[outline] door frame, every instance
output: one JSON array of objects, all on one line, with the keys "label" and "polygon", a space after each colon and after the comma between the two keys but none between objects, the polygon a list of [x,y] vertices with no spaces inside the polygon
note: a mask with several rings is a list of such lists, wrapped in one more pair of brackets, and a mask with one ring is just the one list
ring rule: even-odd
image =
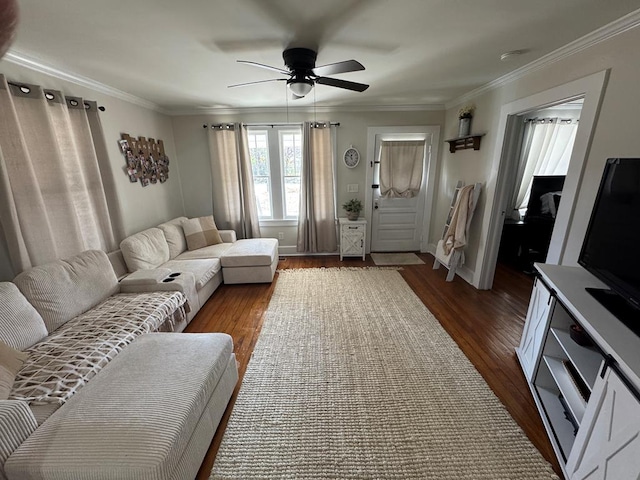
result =
[{"label": "door frame", "polygon": [[367,127],[367,158],[365,192],[365,219],[367,220],[366,253],[371,253],[372,206],[373,163],[375,159],[376,139],[377,135],[416,134],[426,135],[427,139],[431,137],[428,150],[425,155],[426,163],[425,167],[426,177],[423,223],[421,231],[420,252],[427,252],[427,248],[433,211],[433,204],[439,148],[440,126],[391,126]]},{"label": "door frame", "polygon": [[480,289],[491,289],[494,279],[500,240],[509,190],[508,182],[509,160],[514,155],[517,142],[514,141],[514,123],[515,117],[528,111],[549,107],[580,98],[584,99],[578,128],[563,190],[562,198],[554,226],[546,263],[559,264],[567,263],[568,253],[574,256],[575,252],[567,252],[567,241],[571,224],[575,221],[574,228],[586,228],[590,215],[574,218],[580,185],[587,160],[609,70],[604,70],[599,72],[548,90],[503,105],[501,109],[494,152],[502,152],[494,157],[489,178],[497,180],[488,182],[487,191],[494,189],[494,194],[489,208],[485,209],[483,224],[487,226],[482,236],[486,238],[484,250],[480,248],[478,262],[480,267],[474,274],[474,284]]}]

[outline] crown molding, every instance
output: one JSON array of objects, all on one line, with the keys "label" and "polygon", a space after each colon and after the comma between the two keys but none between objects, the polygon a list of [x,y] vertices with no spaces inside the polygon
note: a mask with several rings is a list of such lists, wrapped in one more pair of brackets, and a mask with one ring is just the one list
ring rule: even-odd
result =
[{"label": "crown molding", "polygon": [[[286,106],[278,107],[240,107],[236,108],[228,107],[167,109],[149,101],[84,76],[71,72],[67,72],[51,65],[47,64],[36,58],[14,49],[10,49],[5,55],[3,60],[26,68],[41,73],[114,97],[157,112],[172,116],[201,115],[218,115],[264,113],[281,113],[288,110]],[[313,113],[387,111],[445,111],[445,104],[428,104],[424,105],[363,105],[341,106],[316,106],[310,105],[302,107],[288,107],[289,113]]]},{"label": "crown molding", "polygon": [[445,104],[424,104],[422,105],[341,105],[331,106],[313,105],[293,107],[240,107],[236,108],[228,107],[197,108],[168,110],[164,113],[173,116],[206,115],[261,114],[281,114],[288,111],[290,114],[307,113],[364,112],[407,111],[445,111]]},{"label": "crown molding", "polygon": [[487,92],[505,85],[577,53],[637,27],[640,23],[640,9],[624,16],[532,62],[467,93],[445,104],[447,109],[453,108],[463,103],[471,100]]},{"label": "crown molding", "polygon": [[41,73],[96,91],[100,93],[126,101],[151,110],[166,114],[167,112],[158,105],[154,103],[84,76],[70,72],[63,71],[53,66],[46,64],[35,58],[14,49],[10,49],[2,59],[6,61],[26,68]]}]

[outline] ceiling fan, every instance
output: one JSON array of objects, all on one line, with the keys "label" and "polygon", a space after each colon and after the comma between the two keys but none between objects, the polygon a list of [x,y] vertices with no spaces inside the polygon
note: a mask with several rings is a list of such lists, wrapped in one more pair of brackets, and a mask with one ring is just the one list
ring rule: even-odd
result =
[{"label": "ceiling fan", "polygon": [[321,66],[315,67],[317,55],[316,51],[305,48],[289,48],[283,51],[284,63],[288,70],[249,61],[238,60],[238,62],[266,69],[280,73],[290,78],[278,78],[230,85],[229,88],[276,81],[286,81],[290,90],[295,97],[301,98],[307,95],[316,83],[359,92],[365,91],[369,85],[324,76],[342,73],[364,70],[365,66],[354,60],[349,60]]}]

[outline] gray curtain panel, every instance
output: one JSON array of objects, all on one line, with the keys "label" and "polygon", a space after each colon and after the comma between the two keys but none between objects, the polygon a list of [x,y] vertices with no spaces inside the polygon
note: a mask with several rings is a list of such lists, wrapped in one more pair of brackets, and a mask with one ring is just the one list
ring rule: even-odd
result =
[{"label": "gray curtain panel", "polygon": [[306,122],[303,127],[303,152],[301,178],[301,194],[298,223],[297,252],[335,252],[337,248],[336,219],[335,212],[334,155],[332,137],[334,130],[328,123],[326,127]]},{"label": "gray curtain panel", "polygon": [[217,228],[234,230],[238,238],[257,238],[261,237],[253,183],[253,179],[246,126],[239,124],[235,124],[226,128],[208,128],[212,177],[213,199],[213,212]]},{"label": "gray curtain panel", "polygon": [[[59,92],[46,90],[34,85],[28,86],[28,91],[7,83],[6,77],[0,75],[0,201],[0,218],[12,260],[14,272],[18,273],[33,266],[74,255],[88,249],[115,250],[119,239],[115,234],[123,228],[113,226],[94,142],[94,137],[104,144],[103,133],[96,128],[92,132],[83,99],[79,98],[66,98]],[[115,192],[110,191],[109,195],[114,198]]]}]

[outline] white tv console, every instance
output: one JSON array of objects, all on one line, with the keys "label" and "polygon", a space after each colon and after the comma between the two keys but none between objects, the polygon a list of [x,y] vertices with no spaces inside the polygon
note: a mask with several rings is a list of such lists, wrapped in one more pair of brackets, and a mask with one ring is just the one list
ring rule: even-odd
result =
[{"label": "white tv console", "polygon": [[[542,264],[534,264],[539,274],[534,286],[521,342],[516,352],[553,447],[567,480],[638,480],[640,475],[640,338],[607,310],[586,291],[585,287],[606,288],[604,284],[582,268]],[[593,346],[581,346],[572,339],[569,332],[571,324],[579,324],[593,341]]]}]

